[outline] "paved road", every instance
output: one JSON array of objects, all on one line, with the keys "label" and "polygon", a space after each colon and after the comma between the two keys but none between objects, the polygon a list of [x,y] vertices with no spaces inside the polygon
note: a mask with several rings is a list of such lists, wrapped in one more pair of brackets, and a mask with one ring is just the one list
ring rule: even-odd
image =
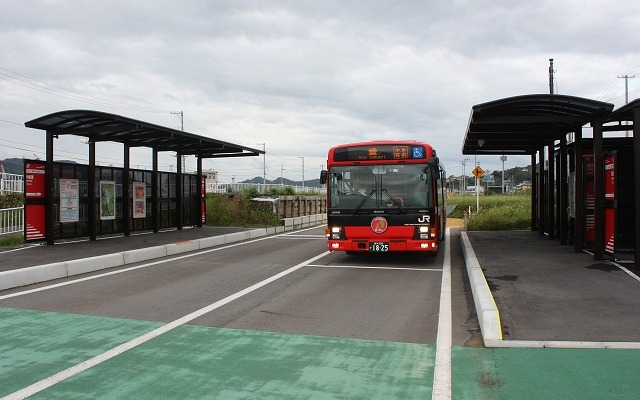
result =
[{"label": "paved road", "polygon": [[430,259],[420,256],[353,257],[338,253],[327,254],[321,228],[262,238],[113,270],[56,282],[0,292],[0,396],[73,399],[92,398],[339,399],[411,399],[440,398],[467,399],[558,399],[634,398],[638,390],[634,374],[640,367],[640,353],[636,350],[532,349],[485,349],[479,336],[459,243],[455,233],[448,243],[452,250]]}]

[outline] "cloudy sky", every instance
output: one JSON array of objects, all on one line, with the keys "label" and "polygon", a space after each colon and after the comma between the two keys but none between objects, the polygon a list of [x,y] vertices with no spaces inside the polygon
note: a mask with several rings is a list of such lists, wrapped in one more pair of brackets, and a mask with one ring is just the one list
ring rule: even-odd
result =
[{"label": "cloudy sky", "polygon": [[[462,144],[472,105],[506,97],[549,92],[549,58],[554,58],[556,92],[624,105],[626,81],[618,76],[638,76],[628,80],[629,99],[640,97],[640,3],[623,0],[484,1],[470,0],[313,0],[227,0],[156,1],[0,0],[0,159],[12,157],[44,158],[45,132],[23,127],[26,121],[61,110],[86,109],[102,111],[180,129],[179,110],[184,113],[184,131],[261,149],[266,146],[266,179],[283,177],[300,180],[304,171],[306,180],[317,177],[330,146],[347,142],[382,139],[413,139],[433,143],[450,176],[462,174]],[[263,175],[263,157],[205,160],[203,168],[219,170],[222,181],[240,180]],[[55,158],[87,162],[88,147],[76,137],[66,135],[55,142]],[[122,165],[122,153],[118,145],[98,144],[98,163]],[[132,151],[132,167],[152,167],[149,150]],[[499,156],[477,158],[484,169],[500,169]],[[159,158],[162,170],[175,170],[175,155],[165,154]],[[529,165],[529,156],[508,158],[506,168]],[[195,159],[189,158],[186,169],[195,169]]]}]

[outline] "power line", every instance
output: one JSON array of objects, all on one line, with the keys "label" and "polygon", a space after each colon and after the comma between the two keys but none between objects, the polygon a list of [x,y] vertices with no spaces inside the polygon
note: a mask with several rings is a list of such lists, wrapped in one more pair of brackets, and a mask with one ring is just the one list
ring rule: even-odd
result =
[{"label": "power line", "polygon": [[165,112],[167,111],[157,109],[127,104],[117,101],[106,99],[91,95],[84,94],[80,92],[68,89],[39,80],[8,69],[0,67],[0,69],[9,73],[0,73],[4,78],[0,77],[1,79],[13,84],[50,95],[83,102],[94,105],[133,111],[156,112]]}]

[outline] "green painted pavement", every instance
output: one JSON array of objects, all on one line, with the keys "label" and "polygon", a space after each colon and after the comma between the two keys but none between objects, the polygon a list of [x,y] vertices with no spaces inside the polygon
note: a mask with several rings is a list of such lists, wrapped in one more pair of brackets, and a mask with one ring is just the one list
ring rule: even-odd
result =
[{"label": "green painted pavement", "polygon": [[[431,399],[435,350],[430,345],[345,339],[202,327],[185,325],[40,392],[32,397],[38,399],[134,398],[139,399],[175,398],[246,399]],[[497,349],[454,347],[452,351],[452,398],[456,400],[473,399],[637,399],[639,392],[640,350],[570,349]],[[152,322],[0,308],[0,398],[161,326]]]},{"label": "green painted pavement", "polygon": [[59,313],[0,308],[0,396],[4,396],[81,362],[154,329],[163,324],[123,319],[85,316]]},{"label": "green painted pavement", "polygon": [[[192,326],[178,328],[34,395],[35,399],[133,398],[138,399],[178,398],[243,399],[429,399],[431,395],[435,352],[433,346],[416,344],[333,338]],[[157,324],[74,315],[13,310],[3,310],[0,330],[3,340],[3,350],[10,350],[12,357],[2,358],[2,369],[20,380],[1,390],[7,394],[119,344],[137,329],[139,334],[155,328]],[[22,340],[20,332],[25,330],[30,333]],[[34,375],[29,367],[38,368],[38,373]],[[22,320],[13,324],[7,320]]]},{"label": "green painted pavement", "polygon": [[453,400],[474,399],[512,399],[543,400],[560,399],[564,400],[615,399],[640,399],[640,381],[637,376],[640,369],[640,350],[594,349],[562,349],[540,348],[527,349],[511,348],[490,349],[484,348],[465,348],[453,347],[452,352],[452,362]]}]

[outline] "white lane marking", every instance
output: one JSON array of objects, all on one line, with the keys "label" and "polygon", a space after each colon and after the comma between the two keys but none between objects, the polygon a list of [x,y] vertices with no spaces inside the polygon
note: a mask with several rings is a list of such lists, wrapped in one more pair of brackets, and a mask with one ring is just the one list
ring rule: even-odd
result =
[{"label": "white lane marking", "polygon": [[24,399],[60,382],[110,359],[174,329],[254,291],[307,265],[329,254],[326,250],[325,252],[292,267],[227,297],[182,317],[145,334],[113,348],[103,353],[42,380],[4,397],[0,400],[7,400]]},{"label": "white lane marking", "polygon": [[392,270],[398,270],[419,271],[440,272],[444,271],[441,269],[433,269],[419,268],[397,267],[385,267],[363,266],[337,265],[326,265],[314,264],[310,264],[306,267],[327,268],[333,268],[356,269],[369,269]]},{"label": "white lane marking", "polygon": [[626,273],[633,278],[639,281],[640,281],[640,277],[639,277],[631,271],[625,267],[618,263],[613,261],[607,261],[610,263],[614,265]]},{"label": "white lane marking", "polygon": [[452,395],[451,366],[452,324],[451,285],[450,228],[446,228],[445,252],[443,263],[443,270],[440,301],[435,361],[434,375],[432,391],[432,400],[450,400]]},{"label": "white lane marking", "polygon": [[[10,294],[0,296],[0,300],[11,298],[47,290],[83,282],[108,276],[114,275],[148,267],[164,263],[201,255],[217,251],[224,250],[235,247],[254,243],[265,240],[277,238],[284,234],[278,234],[280,235],[261,237],[253,240],[243,241],[223,246],[200,251],[170,258],[164,258],[160,260],[135,266],[81,278],[44,286],[38,288],[30,289]],[[315,229],[313,228],[307,228],[306,230]]]},{"label": "white lane marking", "polygon": [[321,236],[301,235],[297,235],[293,236],[287,235],[289,236],[279,236],[278,239],[293,240],[311,240],[309,239],[318,240],[326,240],[326,236]]}]

